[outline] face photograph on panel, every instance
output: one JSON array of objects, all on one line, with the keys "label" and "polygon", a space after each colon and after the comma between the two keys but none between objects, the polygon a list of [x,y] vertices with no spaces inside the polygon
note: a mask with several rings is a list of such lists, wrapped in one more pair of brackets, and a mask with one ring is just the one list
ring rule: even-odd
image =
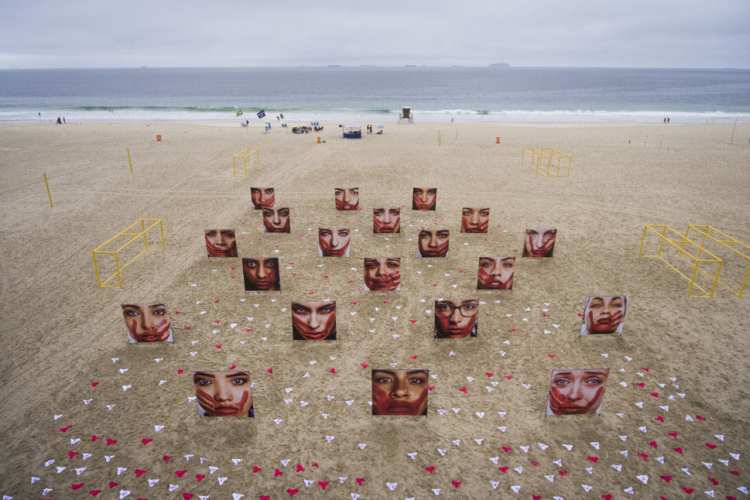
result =
[{"label": "face photograph on panel", "polygon": [[377,208],[373,209],[373,233],[378,234],[400,233],[400,208],[396,207],[397,208]]},{"label": "face photograph on panel", "polygon": [[310,341],[327,340],[336,340],[336,301],[326,300],[324,301],[292,302],[291,306],[292,318],[292,331],[294,340],[306,340]]},{"label": "face photograph on panel", "polygon": [[265,233],[290,233],[290,209],[286,207],[281,208],[262,208],[262,220]]},{"label": "face photograph on panel", "polygon": [[376,258],[365,257],[364,260],[364,279],[366,287],[372,291],[394,291],[400,288],[401,268],[401,259],[397,257],[384,258],[380,257]]},{"label": "face photograph on panel", "polygon": [[208,257],[238,257],[235,229],[208,229],[204,231],[204,239],[208,255]]},{"label": "face photograph on panel", "polygon": [[412,209],[415,210],[432,211],[436,210],[437,194],[437,188],[419,187],[413,187],[413,196]]},{"label": "face photograph on panel", "polygon": [[489,228],[490,208],[473,208],[465,207],[462,209],[461,222],[461,233],[487,233]]},{"label": "face photograph on panel", "polygon": [[554,248],[556,241],[557,229],[543,228],[526,229],[523,252],[522,257],[552,257],[554,252]]},{"label": "face photograph on panel", "polygon": [[507,290],[511,290],[513,285],[514,270],[515,264],[515,257],[511,256],[507,257],[479,257],[479,267],[477,277],[477,289]]},{"label": "face photograph on panel", "polygon": [[609,368],[596,368],[594,369],[552,369],[550,377],[547,406],[547,416],[599,414],[609,373]]},{"label": "face photograph on panel", "polygon": [[581,328],[581,335],[610,334],[621,334],[623,329],[623,324],[627,313],[628,303],[627,297],[623,295],[615,296],[598,295],[598,296],[587,296],[584,301],[584,313],[583,322]]},{"label": "face photograph on panel", "polygon": [[440,229],[436,230],[422,229],[418,235],[418,257],[446,257],[449,249],[449,241],[450,231],[447,229]]},{"label": "face photograph on panel", "polygon": [[251,187],[251,200],[255,209],[273,208],[275,204],[275,191],[273,187]]},{"label": "face photograph on panel", "polygon": [[318,228],[318,250],[320,256],[331,257],[350,257],[351,231],[347,228]]},{"label": "face photograph on panel", "polygon": [[372,414],[380,416],[426,416],[428,407],[429,381],[429,371],[424,369],[373,369],[371,374],[372,380]]},{"label": "face photograph on panel", "polygon": [[244,287],[246,291],[280,291],[280,280],[279,259],[275,257],[247,257],[242,259],[242,265],[244,281]]},{"label": "face photograph on panel", "polygon": [[195,394],[198,404],[199,415],[209,417],[254,417],[254,412],[250,373],[242,370],[216,371],[205,370],[207,371],[194,371],[193,379]]},{"label": "face photograph on panel", "polygon": [[166,305],[162,303],[157,302],[149,304],[121,304],[123,316],[128,333],[128,339],[129,343],[150,343],[173,342],[173,332]]},{"label": "face photograph on panel", "polygon": [[359,187],[353,187],[351,188],[335,188],[334,192],[335,196],[335,206],[337,210],[344,211],[359,210]]},{"label": "face photograph on panel", "polygon": [[441,299],[435,301],[434,313],[435,327],[434,332],[435,338],[442,339],[454,339],[470,337],[476,337],[478,328],[478,319],[479,301],[475,299],[453,300]]}]

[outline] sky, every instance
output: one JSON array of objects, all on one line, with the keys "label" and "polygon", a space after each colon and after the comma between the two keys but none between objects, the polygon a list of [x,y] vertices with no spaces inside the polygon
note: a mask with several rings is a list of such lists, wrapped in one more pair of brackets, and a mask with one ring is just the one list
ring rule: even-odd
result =
[{"label": "sky", "polygon": [[295,66],[348,65],[400,66],[405,64],[482,66],[498,62],[521,66],[750,68],[750,0],[515,0],[387,0],[369,1],[347,0],[240,0],[232,1],[158,0],[102,0],[95,2],[76,0],[0,0],[0,69],[41,68]]}]

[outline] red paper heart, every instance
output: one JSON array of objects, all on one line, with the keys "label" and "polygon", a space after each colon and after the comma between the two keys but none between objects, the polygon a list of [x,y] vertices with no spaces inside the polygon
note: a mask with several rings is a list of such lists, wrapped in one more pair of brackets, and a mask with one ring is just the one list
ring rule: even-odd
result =
[{"label": "red paper heart", "polygon": [[100,382],[97,380],[92,380],[90,383],[91,388],[96,388],[99,384]]},{"label": "red paper heart", "polygon": [[273,474],[274,477],[278,477],[283,475],[283,473],[280,469],[276,468],[275,467]]},{"label": "red paper heart", "polygon": [[297,464],[295,468],[296,473],[297,472],[301,472],[305,471],[305,467],[301,464]]},{"label": "red paper heart", "polygon": [[220,343],[216,343],[215,346],[214,346],[216,350],[221,350],[222,348],[222,344]]},{"label": "red paper heart", "polygon": [[700,421],[705,421],[705,417],[701,415],[696,415],[695,418]]},{"label": "red paper heart", "polygon": [[205,475],[203,474],[196,474],[195,477],[196,481],[200,482],[204,480],[205,479]]},{"label": "red paper heart", "polygon": [[356,484],[360,486],[365,483],[365,478],[363,477],[356,477],[355,480]]},{"label": "red paper heart", "polygon": [[233,363],[228,366],[229,371],[230,370],[233,370],[237,368],[237,365]]},{"label": "red paper heart", "polygon": [[367,361],[364,361],[360,363],[361,368],[365,369],[369,367],[369,365]]},{"label": "red paper heart", "polygon": [[649,394],[653,397],[658,398],[659,396],[659,392],[656,390],[649,392]]},{"label": "red paper heart", "polygon": [[266,372],[270,375],[274,374],[273,373],[273,368],[271,367],[267,368],[266,367]]},{"label": "red paper heart", "polygon": [[658,449],[658,442],[657,444],[656,440],[652,440],[648,442],[649,446],[656,449],[657,447]]},{"label": "red paper heart", "polygon": [[193,328],[191,324],[185,324],[184,326],[183,324],[183,329],[187,331],[189,331]]},{"label": "red paper heart", "polygon": [[718,446],[715,443],[711,442],[707,442],[706,445],[709,449],[714,449]]},{"label": "red paper heart", "polygon": [[183,375],[185,372],[186,371],[182,368],[178,368],[177,373],[179,375]]},{"label": "red paper heart", "polygon": [[458,392],[459,391],[465,394],[468,394],[468,388],[466,386],[462,386],[458,388]]},{"label": "red paper heart", "polygon": [[565,469],[560,469],[559,472],[558,472],[561,477],[564,477],[568,475],[570,473]]},{"label": "red paper heart", "polygon": [[141,439],[141,441],[143,445],[147,445],[154,441],[153,440],[152,438],[145,437]]},{"label": "red paper heart", "polygon": [[183,500],[190,500],[193,498],[193,494],[188,492],[183,492],[182,495]]},{"label": "red paper heart", "polygon": [[540,466],[540,462],[538,460],[534,459],[532,459],[531,461],[530,459],[530,464],[535,467],[536,467]]},{"label": "red paper heart", "polygon": [[431,474],[435,472],[436,466],[434,465],[427,465],[429,466],[425,466],[424,469],[426,472]]},{"label": "red paper heart", "polygon": [[59,432],[63,433],[67,433],[72,427],[74,425],[70,424],[69,425],[62,427],[58,428]]},{"label": "red paper heart", "polygon": [[356,300],[352,300],[351,303],[353,305],[357,305],[358,303],[358,301]]},{"label": "red paper heart", "polygon": [[289,496],[295,496],[299,491],[299,489],[290,487],[286,490]]},{"label": "red paper heart", "polygon": [[504,453],[510,453],[514,450],[513,449],[511,446],[507,445],[503,445],[502,444],[501,449]]},{"label": "red paper heart", "polygon": [[107,438],[106,441],[106,445],[108,446],[112,446],[117,444],[118,442],[118,440],[111,438]]},{"label": "red paper heart", "polygon": [[75,483],[71,484],[71,489],[76,490],[77,490],[81,489],[84,485],[86,483],[82,483]]},{"label": "red paper heart", "polygon": [[432,392],[435,388],[436,387],[432,384],[429,384],[428,387],[428,392]]},{"label": "red paper heart", "polygon": [[417,355],[411,355],[410,354],[409,359],[414,360],[418,359],[417,358]]},{"label": "red paper heart", "polygon": [[329,481],[324,480],[320,480],[318,481],[318,485],[322,490],[326,490],[330,483]]},{"label": "red paper heart", "polygon": [[664,416],[660,415],[659,415],[655,417],[655,420],[658,422],[663,423],[665,420]]},{"label": "red paper heart", "polygon": [[613,498],[612,494],[608,493],[606,493],[602,495],[602,500],[612,500]]},{"label": "red paper heart", "polygon": [[267,495],[261,495],[259,498],[259,500],[271,500],[271,497]]},{"label": "red paper heart", "polygon": [[638,455],[643,461],[648,461],[649,459],[649,454],[645,452],[639,452]]},{"label": "red paper heart", "polygon": [[95,497],[101,493],[101,490],[99,489],[93,489],[88,492],[90,496]]},{"label": "red paper heart", "polygon": [[173,458],[170,455],[165,453],[162,458],[162,459],[165,463],[170,461]]},{"label": "red paper heart", "polygon": [[451,483],[453,487],[453,488],[457,489],[460,488],[460,487],[462,483],[460,480],[452,480]]},{"label": "red paper heart", "polygon": [[337,374],[337,369],[334,367],[328,369],[329,373],[334,374],[334,375]]},{"label": "red paper heart", "polygon": [[509,381],[513,379],[513,375],[511,374],[507,374],[503,376],[504,379]]},{"label": "red paper heart", "polygon": [[694,488],[690,487],[683,486],[682,488],[681,486],[681,490],[687,494],[692,494],[695,490]]},{"label": "red paper heart", "polygon": [[587,456],[586,459],[587,460],[593,463],[597,463],[599,459],[599,457],[594,455],[589,455],[591,456]]},{"label": "red paper heart", "polygon": [[114,481],[109,481],[108,484],[108,488],[111,489],[112,489],[118,486],[120,484]]},{"label": "red paper heart", "polygon": [[547,356],[550,359],[555,359],[557,357],[555,353],[548,353]]},{"label": "red paper heart", "polygon": [[147,471],[139,468],[134,471],[135,476],[138,477],[142,477],[146,472]]},{"label": "red paper heart", "polygon": [[507,466],[501,466],[498,468],[499,472],[503,473],[507,473],[507,472],[509,469],[509,467]]},{"label": "red paper heart", "polygon": [[675,431],[672,431],[667,433],[667,436],[671,437],[673,439],[677,439],[677,438],[679,435],[679,433]]},{"label": "red paper heart", "polygon": [[672,481],[673,477],[670,475],[661,475],[660,478],[663,482],[664,481],[668,483]]},{"label": "red paper heart", "polygon": [[683,454],[684,452],[684,448],[680,447],[676,447],[675,449],[674,447],[674,451],[680,454]]},{"label": "red paper heart", "polygon": [[92,435],[91,434],[90,439],[92,442],[96,442],[99,438],[100,437],[96,435]]},{"label": "red paper heart", "polygon": [[650,372],[650,368],[641,368],[640,370],[643,372],[648,373]]},{"label": "red paper heart", "polygon": [[738,476],[740,475],[740,471],[736,469],[733,469],[728,472],[733,475]]},{"label": "red paper heart", "polygon": [[715,486],[718,486],[720,483],[717,479],[713,477],[709,477],[709,481]]},{"label": "red paper heart", "polygon": [[487,378],[491,378],[494,377],[494,372],[488,371],[484,373]]},{"label": "red paper heart", "polygon": [[260,472],[263,470],[262,467],[259,466],[254,464],[252,467],[252,473],[255,474]]},{"label": "red paper heart", "polygon": [[175,471],[175,475],[180,478],[184,477],[185,473],[186,475],[186,470],[182,469],[181,470],[177,470]]},{"label": "red paper heart", "polygon": [[311,463],[312,467],[317,468],[315,469],[319,468],[319,463],[318,463],[314,461]]},{"label": "red paper heart", "polygon": [[414,319],[410,319],[409,322],[412,324],[414,324],[418,321]]},{"label": "red paper heart", "polygon": [[646,385],[645,382],[639,382],[635,384],[637,387],[642,389],[645,388]]},{"label": "red paper heart", "polygon": [[78,452],[74,450],[71,450],[67,452],[69,459],[74,459],[78,454]]},{"label": "red paper heart", "polygon": [[539,495],[532,495],[532,500],[541,500],[542,497]]}]

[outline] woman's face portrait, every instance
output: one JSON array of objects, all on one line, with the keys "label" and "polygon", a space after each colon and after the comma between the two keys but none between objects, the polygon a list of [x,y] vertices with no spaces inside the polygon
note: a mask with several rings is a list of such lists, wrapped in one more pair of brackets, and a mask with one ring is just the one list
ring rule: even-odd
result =
[{"label": "woman's face portrait", "polygon": [[355,187],[353,188],[335,188],[335,205],[337,210],[357,210],[359,207],[359,188]]},{"label": "woman's face portrait", "polygon": [[400,258],[364,258],[364,280],[368,289],[372,291],[395,291],[400,285]]},{"label": "woman's face portrait", "polygon": [[409,370],[403,369],[396,370],[372,370],[372,415],[413,416],[427,415],[428,393],[428,371],[420,369]]},{"label": "woman's face portrait", "polygon": [[166,306],[160,302],[153,304],[124,304],[121,306],[125,323],[129,333],[129,342],[134,343],[167,342],[172,342],[172,334],[171,325]]},{"label": "woman's face portrait", "polygon": [[208,254],[209,257],[238,257],[236,241],[235,230],[231,229],[210,229],[204,231],[204,236]]},{"label": "woman's face portrait", "polygon": [[196,397],[203,415],[208,416],[226,416],[253,417],[254,415],[249,372],[232,370],[228,372],[210,371],[196,371],[193,376]]},{"label": "woman's face portrait", "polygon": [[598,413],[603,397],[606,383],[608,378],[609,369],[560,369],[552,370],[550,383],[548,404],[549,408],[548,414],[557,415],[569,415],[592,414]]},{"label": "woman's face portrait", "polygon": [[557,229],[526,229],[526,235],[524,243],[523,257],[552,257],[556,238]]},{"label": "woman's face portrait", "polygon": [[626,314],[627,308],[627,296],[591,296],[586,299],[584,311],[584,320],[587,333],[592,334],[609,334],[621,332],[621,326]]},{"label": "woman's face portrait", "polygon": [[400,208],[375,208],[373,211],[373,233],[379,234],[380,233],[400,233]]},{"label": "woman's face portrait", "polygon": [[271,208],[274,207],[275,201],[275,195],[274,188],[251,187],[251,198],[253,205],[255,209]]},{"label": "woman's face portrait", "polygon": [[269,258],[263,257],[242,258],[244,281],[246,291],[259,291],[280,290],[280,284],[279,261],[276,257]]},{"label": "woman's face portrait", "polygon": [[322,256],[333,256],[338,257],[345,256],[349,256],[350,252],[350,246],[351,238],[349,228],[343,228],[336,229],[328,228],[319,228],[319,251]]},{"label": "woman's face portrait", "polygon": [[461,232],[468,233],[487,233],[489,224],[490,208],[462,208],[461,228]]},{"label": "woman's face portrait", "polygon": [[477,289],[512,289],[515,261],[515,257],[479,257],[478,282]]},{"label": "woman's face portrait", "polygon": [[444,257],[447,255],[449,248],[449,230],[445,229],[441,230],[421,230],[418,237],[418,243],[419,253],[421,257]]},{"label": "woman's face portrait", "polygon": [[436,204],[437,188],[415,187],[413,190],[413,204],[412,208],[415,210],[436,210]]},{"label": "woman's face portrait", "polygon": [[264,208],[262,212],[263,224],[266,232],[271,233],[290,233],[290,208],[280,208],[276,209],[272,208]]},{"label": "woman's face portrait", "polygon": [[436,338],[445,338],[454,339],[477,335],[477,320],[479,303],[478,300],[470,299],[461,301],[441,300],[435,301],[435,334]]},{"label": "woman's face portrait", "polygon": [[335,340],[336,336],[336,301],[313,301],[311,302],[293,302],[291,307],[292,311],[293,338],[299,340]]}]

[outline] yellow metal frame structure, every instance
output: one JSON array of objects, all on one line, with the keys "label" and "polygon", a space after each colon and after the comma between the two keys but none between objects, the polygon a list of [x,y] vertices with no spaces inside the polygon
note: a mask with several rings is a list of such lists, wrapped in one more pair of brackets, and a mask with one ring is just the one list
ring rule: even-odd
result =
[{"label": "yellow metal frame structure", "polygon": [[571,173],[573,158],[572,154],[566,153],[554,148],[531,147],[527,147],[522,150],[521,161],[524,168],[530,167],[534,175],[553,177],[568,177]]},{"label": "yellow metal frame structure", "polygon": [[256,158],[256,162],[259,162],[259,149],[252,149],[251,147],[247,147],[232,156],[232,173],[233,177],[238,176],[238,165],[241,165],[242,177],[247,177],[249,174],[250,165],[254,151]]},{"label": "yellow metal frame structure", "polygon": [[[142,256],[151,246],[149,239],[152,232],[158,231],[158,244],[162,250],[165,246],[165,233],[162,219],[150,218],[140,218],[92,250],[92,259],[96,281],[100,288],[122,288],[124,284],[124,278],[123,271]],[[114,265],[114,271],[107,276],[103,276],[102,263],[102,258],[111,258]],[[123,252],[135,243],[142,244],[140,251],[134,256],[123,258]]]},{"label": "yellow metal frame structure", "polygon": [[745,261],[746,265],[740,284],[740,288],[732,292],[739,298],[743,298],[750,282],[750,244],[740,240],[734,236],[710,225],[688,224],[687,228],[684,233],[685,239],[690,239],[692,233],[700,240],[700,247],[703,248],[709,242],[714,244],[735,254]]},{"label": "yellow metal frame structure", "polygon": [[[719,281],[723,265],[723,260],[701,245],[691,240],[684,234],[678,230],[663,224],[645,224],[640,243],[640,256],[659,260],[688,281],[688,297],[710,298],[714,297]],[[666,245],[690,260],[690,275],[686,274],[667,260],[664,250]],[[655,254],[647,255],[645,251],[646,239],[650,236],[656,236],[658,240],[658,246]],[[710,285],[704,288],[697,281],[699,274],[705,274],[709,279]],[[715,270],[710,270],[711,266],[715,266]]]}]

